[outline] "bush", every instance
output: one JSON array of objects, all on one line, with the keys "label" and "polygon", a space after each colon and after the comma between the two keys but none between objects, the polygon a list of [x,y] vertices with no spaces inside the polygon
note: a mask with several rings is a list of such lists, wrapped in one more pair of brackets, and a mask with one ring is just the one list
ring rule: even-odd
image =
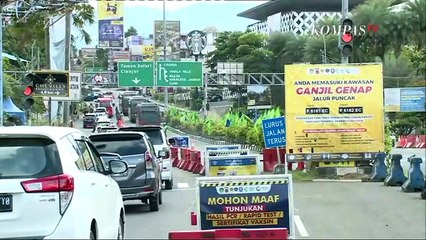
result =
[{"label": "bush", "polygon": [[203,100],[199,99],[195,99],[197,100],[193,100],[191,108],[191,110],[195,111],[199,111],[203,106]]}]

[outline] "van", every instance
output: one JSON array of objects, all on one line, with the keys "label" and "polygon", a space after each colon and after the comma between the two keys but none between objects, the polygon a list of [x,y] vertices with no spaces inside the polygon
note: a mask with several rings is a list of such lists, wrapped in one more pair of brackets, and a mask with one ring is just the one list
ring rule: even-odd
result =
[{"label": "van", "polygon": [[130,118],[130,122],[132,123],[136,123],[136,119],[137,115],[136,108],[138,104],[143,103],[149,103],[149,100],[144,97],[140,96],[135,96],[131,98],[129,107],[128,112],[128,117]]},{"label": "van", "polygon": [[138,126],[152,125],[159,126],[161,125],[161,115],[160,110],[158,105],[154,103],[141,103],[137,105],[136,110],[136,122]]}]

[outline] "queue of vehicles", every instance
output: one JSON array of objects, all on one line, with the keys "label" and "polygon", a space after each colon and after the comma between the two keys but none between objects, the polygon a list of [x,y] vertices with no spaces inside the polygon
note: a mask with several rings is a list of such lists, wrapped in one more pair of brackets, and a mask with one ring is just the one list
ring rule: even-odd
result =
[{"label": "queue of vehicles", "polygon": [[[155,104],[144,102],[134,105],[132,111],[136,111],[138,127],[118,127],[113,124],[107,106],[101,105],[102,101],[97,101],[98,107],[83,117],[83,128],[94,128],[93,134],[87,137],[79,130],[72,128],[48,127],[9,127],[0,129],[0,190],[0,238],[52,239],[67,238],[92,239],[124,239],[125,215],[124,200],[138,200],[149,205],[149,211],[158,211],[162,202],[162,184],[165,183],[165,189],[173,189],[173,178],[170,149],[167,143],[167,136],[161,126],[161,117],[159,109]],[[96,99],[109,98],[112,107],[114,103],[114,95],[99,93]],[[36,154],[38,158],[32,158]]]}]

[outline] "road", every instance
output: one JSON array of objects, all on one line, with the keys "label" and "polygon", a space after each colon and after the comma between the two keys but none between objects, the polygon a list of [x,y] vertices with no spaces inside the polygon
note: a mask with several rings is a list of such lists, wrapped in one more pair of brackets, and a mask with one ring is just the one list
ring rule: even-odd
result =
[{"label": "road", "polygon": [[[426,222],[425,218],[426,206],[424,200],[420,199],[419,193],[403,193],[399,187],[386,187],[381,183],[342,183],[320,182],[294,182],[294,195],[296,222],[296,238],[318,239],[323,238],[412,238],[423,239],[426,234],[425,228]],[[163,190],[163,204],[158,212],[149,212],[147,207],[140,204],[136,201],[126,202],[126,229],[125,233],[127,239],[167,239],[167,232],[175,230],[189,230],[197,228],[190,225],[190,212],[195,210],[195,178],[199,176],[174,168],[174,190]],[[194,147],[201,150],[208,144],[192,140]],[[81,127],[81,121],[77,121],[76,126]],[[85,132],[90,134],[90,130],[86,128]]]}]

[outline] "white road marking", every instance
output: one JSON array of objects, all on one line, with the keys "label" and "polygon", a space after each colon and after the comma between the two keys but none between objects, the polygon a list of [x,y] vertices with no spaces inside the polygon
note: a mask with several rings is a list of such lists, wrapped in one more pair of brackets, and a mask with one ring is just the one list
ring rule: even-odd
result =
[{"label": "white road marking", "polygon": [[189,188],[189,184],[187,183],[177,183],[177,187],[178,189]]},{"label": "white road marking", "polygon": [[301,237],[309,237],[309,235],[307,231],[304,226],[304,225],[300,217],[301,216],[295,215],[294,217],[294,221],[299,233]]}]

